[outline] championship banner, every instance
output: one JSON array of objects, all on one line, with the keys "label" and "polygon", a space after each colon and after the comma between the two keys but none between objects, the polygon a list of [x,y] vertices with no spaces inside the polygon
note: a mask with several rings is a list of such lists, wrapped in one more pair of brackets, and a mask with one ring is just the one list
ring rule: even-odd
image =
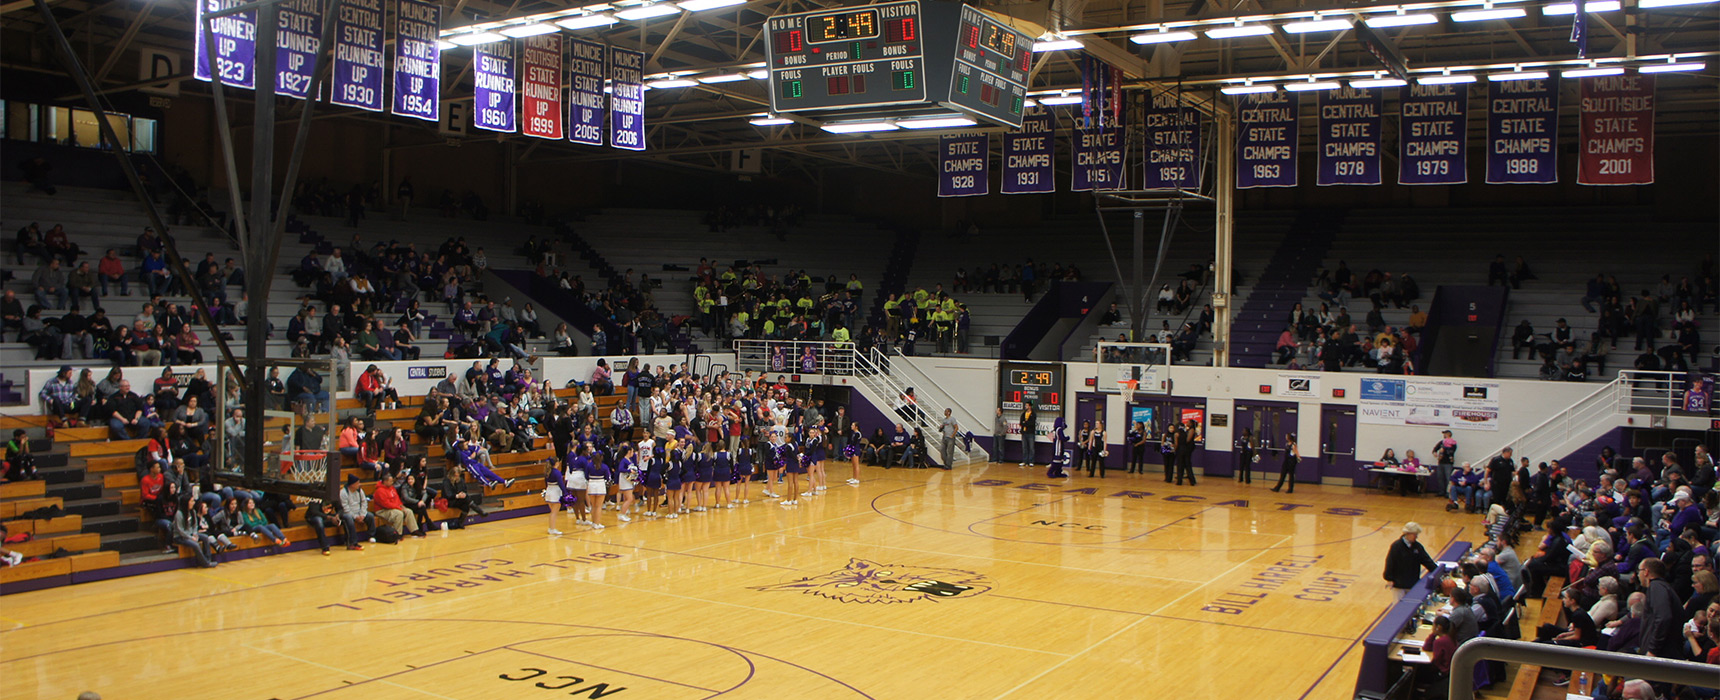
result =
[{"label": "championship banner", "polygon": [[1319,97],[1317,126],[1318,130],[1317,186],[1348,185],[1382,185],[1382,133],[1383,91],[1376,89],[1343,87],[1338,89],[1321,91]]},{"label": "championship banner", "polygon": [[1358,393],[1358,419],[1359,423],[1438,429],[1442,428],[1496,431],[1500,429],[1500,384],[1493,382],[1460,379],[1448,380],[1398,378],[1363,378]]},{"label": "championship banner", "polygon": [[279,6],[276,64],[277,68],[276,87],[277,94],[303,99],[309,95],[317,55],[319,51],[322,27],[321,0],[283,0]]},{"label": "championship banner", "polygon": [[938,197],[979,196],[989,194],[989,134],[946,135],[940,137],[938,164],[939,172]]},{"label": "championship banner", "polygon": [[645,150],[643,65],[644,53],[611,47],[609,51],[610,75],[612,93],[610,103],[610,145],[615,148],[638,151]]},{"label": "championship banner", "polygon": [[1145,177],[1142,189],[1174,189],[1199,190],[1202,175],[1200,113],[1182,101],[1175,92],[1155,92],[1148,101],[1145,114]]},{"label": "championship banner", "polygon": [[384,14],[380,0],[339,0],[336,6],[336,23],[333,63],[333,82],[330,100],[333,104],[377,112],[383,111],[384,42],[383,33]]},{"label": "championship banner", "polygon": [[603,127],[605,112],[605,96],[603,90],[606,72],[605,45],[569,38],[570,70],[569,110],[567,132],[569,140],[575,143],[594,146],[602,146],[604,142]]},{"label": "championship banner", "polygon": [[1487,184],[1551,184],[1557,182],[1558,91],[1556,81],[1543,79],[1490,82],[1488,94]]},{"label": "championship banner", "polygon": [[513,133],[517,131],[516,112],[515,46],[513,41],[502,41],[474,46],[474,101],[473,124],[475,128],[504,133]]},{"label": "championship banner", "polygon": [[522,133],[527,136],[560,140],[564,137],[563,124],[564,111],[562,103],[563,83],[563,37],[558,33],[525,38],[521,57],[522,77],[521,81],[523,122]]},{"label": "championship banner", "polygon": [[1118,190],[1124,187],[1124,161],[1123,132],[1120,127],[1109,127],[1103,130],[1088,130],[1077,128],[1073,130],[1072,169],[1072,191]]},{"label": "championship banner", "polygon": [[1468,84],[1429,85],[1409,84],[1400,88],[1399,163],[1399,183],[1407,185],[1442,185],[1465,184],[1467,180],[1467,154]]},{"label": "championship banner", "polygon": [[1624,75],[1581,79],[1580,121],[1582,149],[1579,158],[1578,183],[1584,185],[1640,185],[1654,183],[1654,120],[1655,112],[1654,75]]},{"label": "championship banner", "polygon": [[[209,24],[215,45],[215,63],[223,85],[251,89],[255,88],[254,75],[256,25],[256,11],[252,10],[213,19]],[[211,81],[210,57],[205,42],[204,13],[218,11],[245,4],[248,0],[198,0],[196,15],[194,77],[199,80]]]},{"label": "championship banner", "polygon": [[441,6],[417,0],[398,0],[395,49],[393,114],[436,122],[440,120],[439,103],[440,52],[437,46],[441,15]]},{"label": "championship banner", "polygon": [[1004,159],[1001,192],[1007,194],[1049,193],[1055,191],[1053,158],[1054,142],[1054,116],[1049,112],[1024,116],[1021,130],[1004,135],[1003,148]]},{"label": "championship banner", "polygon": [[1297,187],[1299,93],[1276,92],[1237,96],[1237,189],[1263,187]]}]

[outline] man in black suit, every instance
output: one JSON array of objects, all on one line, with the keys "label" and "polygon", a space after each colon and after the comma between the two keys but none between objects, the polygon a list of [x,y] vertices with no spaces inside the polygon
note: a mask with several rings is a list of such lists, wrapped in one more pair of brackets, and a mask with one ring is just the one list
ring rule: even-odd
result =
[{"label": "man in black suit", "polygon": [[1511,507],[1509,497],[1514,467],[1513,458],[1513,449],[1508,446],[1501,450],[1500,455],[1494,457],[1488,464],[1488,472],[1491,479],[1492,495],[1492,503],[1504,505],[1509,511]]},{"label": "man in black suit", "polygon": [[1409,522],[1402,527],[1402,536],[1392,544],[1386,559],[1383,578],[1390,583],[1400,596],[1420,580],[1423,567],[1431,573],[1438,568],[1421,544],[1416,540],[1423,529],[1416,522]]}]

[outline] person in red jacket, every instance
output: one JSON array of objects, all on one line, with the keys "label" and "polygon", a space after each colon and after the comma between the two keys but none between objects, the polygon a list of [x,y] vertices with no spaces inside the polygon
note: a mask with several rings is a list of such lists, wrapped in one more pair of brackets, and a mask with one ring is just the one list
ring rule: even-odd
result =
[{"label": "person in red jacket", "polygon": [[129,285],[124,264],[117,254],[116,249],[108,249],[98,264],[98,276],[102,296],[109,296],[108,286],[110,282],[117,283],[123,296],[130,296]]},{"label": "person in red jacket", "polygon": [[373,492],[371,501],[373,509],[380,524],[387,524],[400,533],[409,533],[417,537],[423,537],[427,534],[419,526],[413,513],[406,508],[396,488],[391,474],[384,473]]}]

